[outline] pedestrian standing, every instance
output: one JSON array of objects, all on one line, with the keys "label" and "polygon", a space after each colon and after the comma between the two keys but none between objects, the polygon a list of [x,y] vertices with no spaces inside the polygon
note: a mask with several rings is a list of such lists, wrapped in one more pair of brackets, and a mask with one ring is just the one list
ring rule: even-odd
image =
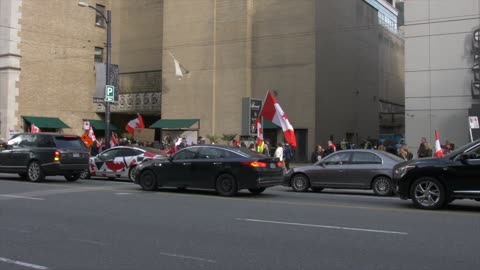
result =
[{"label": "pedestrian standing", "polygon": [[421,158],[432,157],[433,151],[431,146],[428,142],[424,136],[423,138],[422,136],[420,145],[417,152],[418,159],[419,158]]},{"label": "pedestrian standing", "polygon": [[285,167],[288,171],[290,168],[290,163],[292,160],[294,155],[293,153],[293,149],[289,143],[285,143],[283,151],[284,163],[285,163]]},{"label": "pedestrian standing", "polygon": [[328,155],[332,153],[336,152],[336,146],[333,142],[329,140],[327,143],[327,149],[325,149],[325,155]]},{"label": "pedestrian standing", "polygon": [[324,150],[322,146],[321,145],[317,145],[315,149],[312,153],[311,158],[311,162],[314,163],[318,162],[319,161],[323,158],[324,152]]},{"label": "pedestrian standing", "polygon": [[282,162],[282,167],[285,168],[283,156],[283,143],[279,142],[277,145],[277,147],[275,151],[274,157],[279,158],[280,162]]},{"label": "pedestrian standing", "polygon": [[408,147],[405,143],[400,149],[399,154],[400,157],[406,161],[411,160],[413,157],[413,155],[410,151],[409,153]]}]

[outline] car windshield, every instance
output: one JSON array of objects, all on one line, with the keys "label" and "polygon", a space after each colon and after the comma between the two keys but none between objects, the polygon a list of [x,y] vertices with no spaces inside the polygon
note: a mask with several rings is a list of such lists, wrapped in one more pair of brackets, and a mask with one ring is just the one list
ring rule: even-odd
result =
[{"label": "car windshield", "polygon": [[395,155],[388,152],[382,151],[381,153],[384,155],[397,162],[402,162],[405,161],[401,158]]},{"label": "car windshield", "polygon": [[472,142],[462,146],[459,148],[451,152],[446,155],[445,156],[445,157],[450,158],[454,157],[464,152],[468,149],[474,146],[475,145],[480,143],[480,139],[478,139]]}]

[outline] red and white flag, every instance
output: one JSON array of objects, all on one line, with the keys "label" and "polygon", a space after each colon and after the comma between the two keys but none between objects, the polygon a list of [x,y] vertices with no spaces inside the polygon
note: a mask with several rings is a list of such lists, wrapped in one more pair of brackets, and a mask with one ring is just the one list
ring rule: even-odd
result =
[{"label": "red and white flag", "polygon": [[118,137],[116,133],[114,132],[113,131],[110,139],[110,147],[113,147],[118,145]]},{"label": "red and white flag", "polygon": [[32,123],[30,129],[32,133],[37,133],[41,132],[40,128],[39,128]]},{"label": "red and white flag", "polygon": [[134,119],[128,122],[128,123],[125,127],[126,131],[131,134],[135,134],[134,133],[135,128],[145,128],[142,116],[140,114],[136,114],[138,115],[137,118]]},{"label": "red and white flag", "polygon": [[282,109],[273,95],[269,92],[268,92],[261,111],[260,116],[265,118],[269,120],[275,124],[281,127],[284,133],[286,140],[293,148],[297,148],[296,138],[293,127],[290,123],[287,116]]},{"label": "red and white flag", "polygon": [[434,156],[437,157],[443,157],[444,155],[443,151],[441,147],[438,131],[435,128],[435,151]]},{"label": "red and white flag", "polygon": [[91,125],[88,131],[88,134],[87,134],[89,138],[93,141],[96,141],[96,137],[93,130],[92,126]]}]

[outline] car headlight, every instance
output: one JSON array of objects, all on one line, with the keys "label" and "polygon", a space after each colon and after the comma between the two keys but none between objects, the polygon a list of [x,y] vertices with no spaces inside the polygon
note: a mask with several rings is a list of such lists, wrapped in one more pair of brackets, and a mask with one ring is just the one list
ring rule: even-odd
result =
[{"label": "car headlight", "polygon": [[394,170],[393,173],[393,177],[396,178],[401,178],[411,169],[416,167],[412,165],[406,165],[401,167],[400,167]]}]

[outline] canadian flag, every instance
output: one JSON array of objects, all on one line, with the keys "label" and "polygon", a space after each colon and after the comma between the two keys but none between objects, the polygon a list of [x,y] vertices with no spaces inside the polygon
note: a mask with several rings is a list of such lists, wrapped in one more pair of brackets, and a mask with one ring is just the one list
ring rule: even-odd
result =
[{"label": "canadian flag", "polygon": [[91,125],[88,131],[88,134],[87,134],[89,138],[93,141],[97,140],[96,139],[96,137],[93,130],[92,126]]},{"label": "canadian flag", "polygon": [[113,147],[118,145],[118,137],[116,133],[114,132],[112,132],[112,135],[110,141],[110,146]]},{"label": "canadian flag", "polygon": [[130,121],[129,122],[125,127],[126,131],[131,134],[135,134],[134,133],[135,128],[145,128],[142,116],[139,114],[137,114],[137,118],[134,119]]},{"label": "canadian flag", "polygon": [[296,138],[293,127],[290,123],[287,116],[282,109],[273,95],[268,91],[260,115],[269,120],[275,124],[281,127],[284,133],[286,140],[293,148],[297,148]]},{"label": "canadian flag", "polygon": [[443,151],[441,147],[438,131],[435,128],[435,151],[434,156],[437,157],[443,157],[444,155]]},{"label": "canadian flag", "polygon": [[256,122],[257,134],[257,151],[261,153],[263,153],[264,147],[263,126],[262,128],[261,121],[261,117],[259,117]]},{"label": "canadian flag", "polygon": [[39,128],[32,123],[30,129],[32,133],[37,133],[41,132],[40,128]]}]

